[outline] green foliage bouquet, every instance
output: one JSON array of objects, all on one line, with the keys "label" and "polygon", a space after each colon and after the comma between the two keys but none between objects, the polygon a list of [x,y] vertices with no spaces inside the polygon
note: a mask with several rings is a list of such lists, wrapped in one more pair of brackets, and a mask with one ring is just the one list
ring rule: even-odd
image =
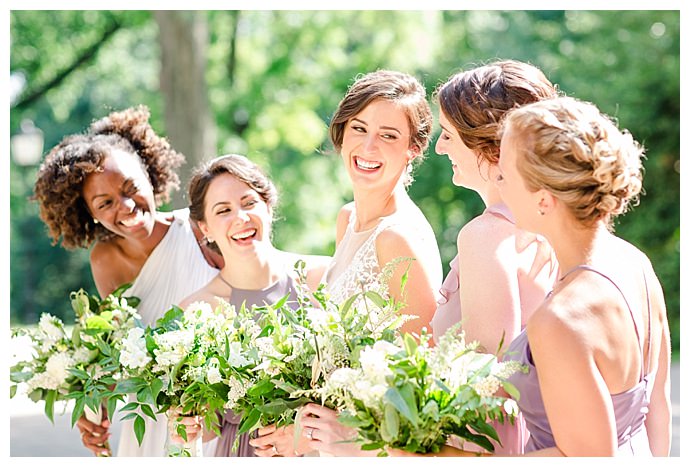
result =
[{"label": "green foliage bouquet", "polygon": [[72,414],[72,426],[84,414],[90,421],[100,424],[102,419],[102,407],[106,405],[109,418],[114,413],[116,404],[123,397],[111,391],[121,375],[119,361],[120,346],[125,335],[132,329],[138,329],[140,317],[135,308],[140,300],[135,297],[121,297],[130,285],[124,285],[102,300],[95,296],[90,296],[83,290],[70,293],[71,305],[76,315],[74,328],[69,336],[61,320],[47,313],[43,313],[36,329],[12,329],[13,339],[24,340],[31,353],[11,367],[10,379],[14,383],[10,388],[11,397],[15,396],[19,384],[25,384],[28,396],[34,401],[45,400],[45,414],[53,421],[55,401],[74,400],[75,405]]},{"label": "green foliage bouquet", "polygon": [[394,448],[416,453],[438,453],[451,434],[467,439],[492,452],[494,448],[490,438],[500,442],[496,431],[486,420],[503,420],[506,412],[512,423],[517,408],[513,400],[495,395],[501,386],[514,398],[518,397],[517,390],[505,379],[515,372],[523,369],[517,362],[498,362],[494,355],[476,352],[476,343],[465,344],[464,335],[453,328],[440,338],[436,347],[429,346],[429,336],[424,333],[419,344],[409,335],[404,335],[402,347],[387,342],[377,342],[360,353],[358,367],[340,369],[333,372],[320,392],[324,401],[332,401],[341,411],[339,419],[345,425],[357,429],[357,441],[364,450],[382,449],[380,455],[386,455],[385,448]]},{"label": "green foliage bouquet", "polygon": [[[256,365],[256,359],[250,354],[252,346],[245,344],[243,340],[254,339],[256,331],[250,312],[244,308],[238,310],[223,301],[215,310],[207,303],[197,301],[183,310],[178,307],[173,307],[151,327],[145,330],[133,328],[127,336],[119,359],[127,376],[117,384],[116,392],[120,394],[136,394],[135,398],[121,409],[126,414],[123,419],[134,419],[133,425],[137,441],[141,444],[146,429],[142,414],[155,419],[157,414],[167,412],[174,420],[181,416],[201,416],[206,428],[219,434],[217,412],[225,409],[228,401],[239,388],[243,387],[250,368]],[[175,456],[197,456],[201,454],[199,437],[196,441],[177,446],[169,440],[169,454]],[[186,432],[182,424],[171,427],[182,439],[187,440]]]},{"label": "green foliage bouquet", "polygon": [[[252,380],[245,393],[235,401],[232,409],[243,416],[238,433],[244,433],[269,424],[283,425],[294,421],[298,409],[306,403],[318,400],[318,389],[322,388],[329,375],[338,369],[348,367],[358,360],[360,351],[368,345],[380,340],[395,342],[398,337],[397,329],[409,318],[398,313],[400,306],[391,299],[385,299],[377,292],[365,290],[352,296],[340,304],[332,302],[322,286],[312,295],[303,289],[298,290],[298,305],[295,310],[287,302],[287,297],[273,305],[255,309],[259,314],[257,322],[260,331],[253,344],[259,363],[252,371]],[[295,266],[304,284],[303,262]]]}]

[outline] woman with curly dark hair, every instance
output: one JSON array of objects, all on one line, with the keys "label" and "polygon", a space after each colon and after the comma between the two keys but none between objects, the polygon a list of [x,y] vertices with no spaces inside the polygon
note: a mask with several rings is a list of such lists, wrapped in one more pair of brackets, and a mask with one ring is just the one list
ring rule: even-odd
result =
[{"label": "woman with curly dark hair", "polygon": [[[188,208],[164,213],[157,208],[169,198],[169,190],[179,188],[179,179],[174,170],[184,161],[184,156],[173,149],[165,139],[157,135],[148,122],[150,113],[146,107],[140,106],[113,113],[93,123],[85,134],[69,135],[49,152],[40,168],[35,185],[35,197],[40,207],[40,217],[47,224],[54,245],[61,239],[62,246],[68,249],[91,248],[90,263],[93,277],[100,296],[106,296],[124,283],[133,283],[128,293],[141,299],[138,311],[145,326],[154,322],[171,306],[205,285],[217,274],[223,259],[203,244],[201,234],[195,222],[190,221]],[[124,422],[117,456],[163,456],[168,423],[161,416],[158,421],[147,419],[146,437],[139,448],[129,419]],[[96,454],[111,454],[105,444],[109,435],[106,416],[99,426],[82,417],[78,423],[84,445]]]}]

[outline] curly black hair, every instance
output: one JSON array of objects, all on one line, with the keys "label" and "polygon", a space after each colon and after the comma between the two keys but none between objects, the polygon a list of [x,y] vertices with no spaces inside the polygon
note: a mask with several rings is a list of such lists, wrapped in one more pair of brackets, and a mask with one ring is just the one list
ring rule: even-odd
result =
[{"label": "curly black hair", "polygon": [[150,112],[146,106],[137,106],[113,113],[92,123],[86,133],[67,136],[49,152],[39,169],[32,199],[39,203],[40,216],[48,228],[53,246],[62,238],[62,246],[69,249],[90,247],[94,241],[110,241],[115,235],[100,224],[95,223],[82,196],[84,182],[89,174],[102,170],[105,158],[115,150],[120,150],[137,155],[150,180],[157,206],[168,200],[170,190],[179,188],[180,181],[175,169],[185,162],[185,156],[172,148],[166,139],[157,135],[149,123]]}]

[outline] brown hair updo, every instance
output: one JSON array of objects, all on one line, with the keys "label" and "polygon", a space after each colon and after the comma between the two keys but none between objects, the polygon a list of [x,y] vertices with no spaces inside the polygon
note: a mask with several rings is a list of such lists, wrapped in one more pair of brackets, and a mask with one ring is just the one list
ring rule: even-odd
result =
[{"label": "brown hair updo", "polygon": [[466,146],[477,153],[480,161],[486,161],[493,165],[498,163],[500,143],[498,132],[500,122],[506,112],[516,107],[541,100],[556,97],[558,93],[557,89],[536,66],[513,60],[504,60],[495,62],[453,75],[448,81],[440,86],[435,93],[441,109],[453,125]]}]

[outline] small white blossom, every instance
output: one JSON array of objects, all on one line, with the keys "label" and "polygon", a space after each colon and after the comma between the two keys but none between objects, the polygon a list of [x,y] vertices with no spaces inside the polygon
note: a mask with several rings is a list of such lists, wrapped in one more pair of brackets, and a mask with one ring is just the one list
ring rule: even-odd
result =
[{"label": "small white blossom", "polygon": [[123,342],[119,360],[122,365],[131,369],[137,369],[142,368],[148,364],[151,360],[146,348],[146,342],[143,336],[144,332],[141,328],[136,327],[129,330],[127,337]]}]

